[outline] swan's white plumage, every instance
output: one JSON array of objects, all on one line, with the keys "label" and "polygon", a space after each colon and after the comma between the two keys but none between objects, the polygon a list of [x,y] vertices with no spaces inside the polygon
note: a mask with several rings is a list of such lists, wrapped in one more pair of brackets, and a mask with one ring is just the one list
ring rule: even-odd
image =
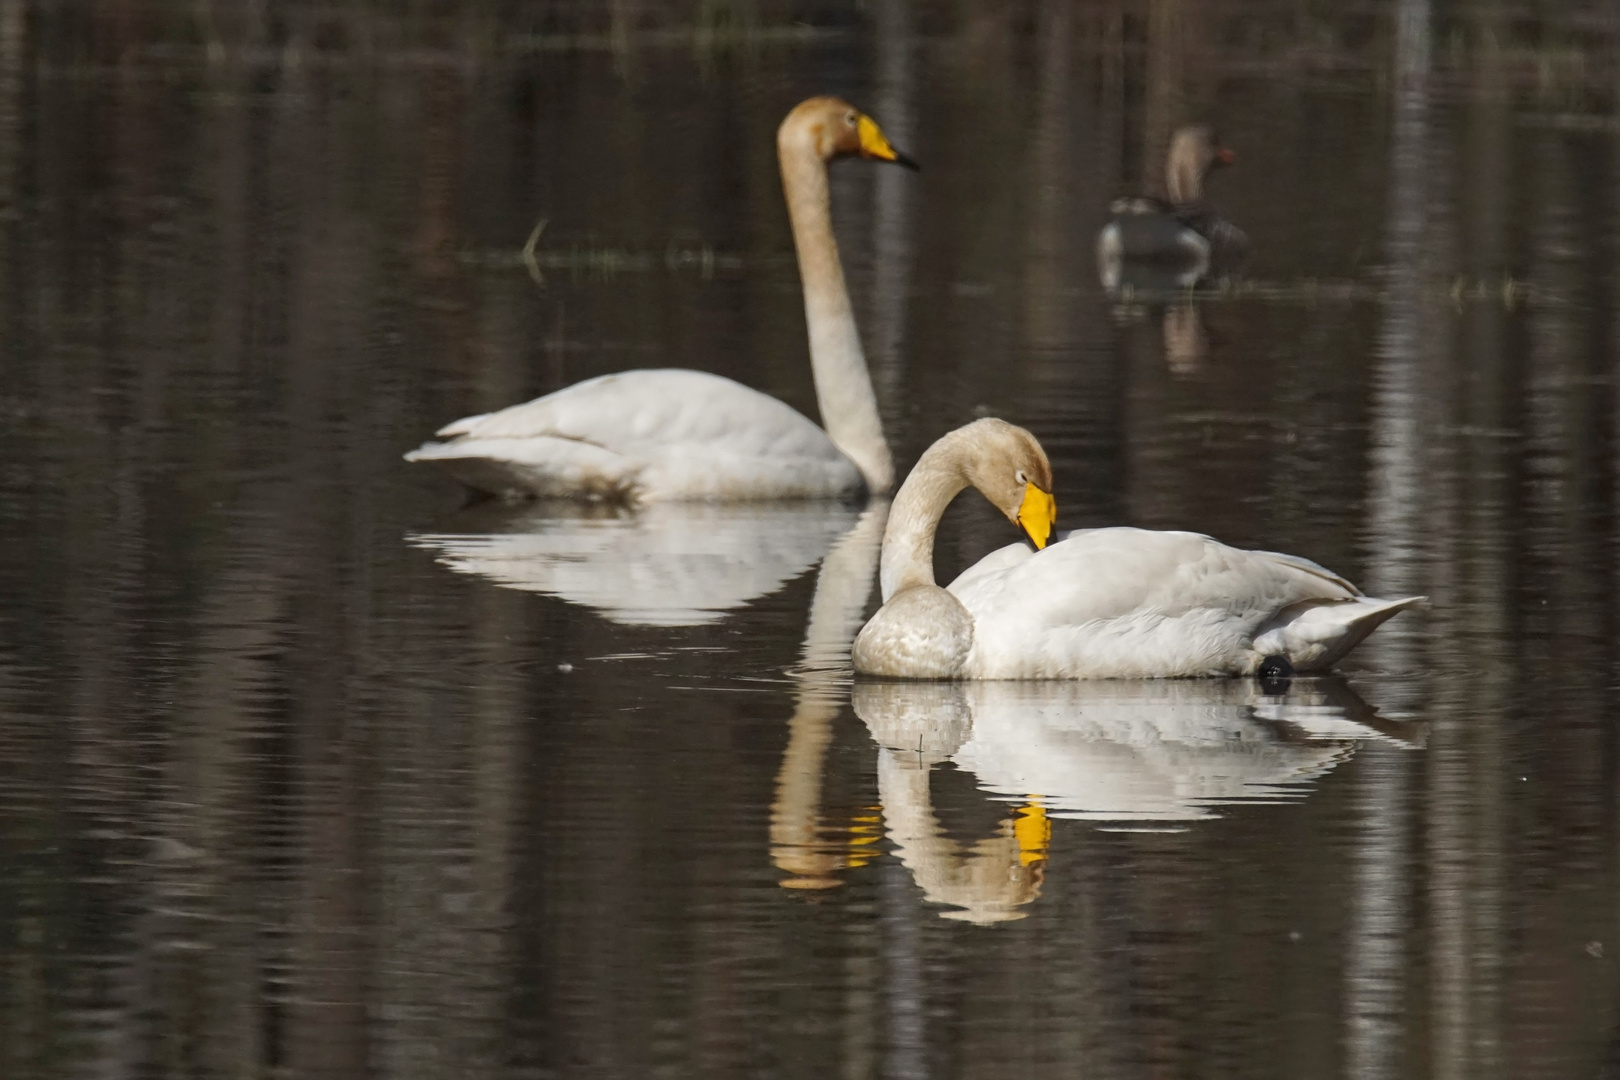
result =
[{"label": "swan's white plumage", "polygon": [[[1269,657],[1282,657],[1298,672],[1320,671],[1332,665],[1391,615],[1424,602],[1422,596],[1383,601],[1363,596],[1351,583],[1307,559],[1270,552],[1237,550],[1201,534],[1120,527],[1082,530],[1036,553],[1018,544],[991,553],[942,591],[933,581],[933,536],[945,508],[965,486],[975,486],[1011,519],[1023,522],[1028,504],[1053,512],[1049,493],[1030,500],[1032,477],[1050,485],[1050,464],[1031,434],[1001,421],[984,419],[945,435],[922,456],[896,496],[882,549],[884,604],[857,636],[852,655],[858,672],[885,677],[971,680],[1157,678],[1255,674]],[[1050,519],[1034,522],[1044,538]]]},{"label": "swan's white plumage", "polygon": [[855,155],[909,164],[882,136],[875,123],[839,99],[811,98],[792,110],[777,131],[778,157],[803,290],[811,366],[824,430],[779,401],[716,375],[684,370],[634,371],[597,378],[521,405],[452,422],[437,433],[444,442],[430,443],[405,456],[408,461],[436,463],[473,488],[504,496],[566,497],[630,502],[807,499],[888,493],[893,484],[893,466],[833,234],[827,168],[831,159]]},{"label": "swan's white plumage", "polygon": [[1268,655],[1287,655],[1297,671],[1326,668],[1375,625],[1414,601],[1367,601],[1354,586],[1309,560],[1275,553],[1235,549],[1201,534],[1117,527],[1079,531],[1038,553],[1016,544],[988,555],[947,587],[973,617],[973,647],[961,669],[967,678],[1128,678],[1251,674]]},{"label": "swan's white plumage", "polygon": [[499,493],[569,496],[583,494],[643,502],[845,497],[862,491],[862,474],[818,426],[784,403],[720,376],[688,369],[628,371],[594,378],[524,404],[454,422],[437,433],[448,441],[427,445],[407,455],[407,460],[437,462],[474,487]]}]

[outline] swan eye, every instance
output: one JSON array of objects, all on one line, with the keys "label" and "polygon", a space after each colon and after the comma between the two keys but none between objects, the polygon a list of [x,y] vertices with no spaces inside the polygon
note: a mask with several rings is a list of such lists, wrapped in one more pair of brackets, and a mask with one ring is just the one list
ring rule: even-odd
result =
[{"label": "swan eye", "polygon": [[846,125],[852,128],[857,126],[857,113],[851,112],[845,115]]},{"label": "swan eye", "polygon": [[1022,485],[1027,483],[1027,478],[1025,473],[1021,469],[1015,471],[1015,482]]}]

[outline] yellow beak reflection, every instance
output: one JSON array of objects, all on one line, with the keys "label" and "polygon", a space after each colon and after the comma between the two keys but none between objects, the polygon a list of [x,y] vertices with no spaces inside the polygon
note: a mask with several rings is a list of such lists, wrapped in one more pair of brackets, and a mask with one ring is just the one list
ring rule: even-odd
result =
[{"label": "yellow beak reflection", "polygon": [[1033,798],[1017,812],[1013,827],[1019,850],[1019,864],[1025,866],[1045,861],[1049,850],[1052,827],[1042,806]]},{"label": "yellow beak reflection", "polygon": [[893,147],[875,122],[865,114],[861,114],[857,122],[857,130],[862,154],[870,158],[899,164],[914,170],[920,169],[917,163]]},{"label": "yellow beak reflection", "polygon": [[1055,499],[1050,493],[1041,490],[1034,483],[1027,483],[1023,500],[1017,515],[1017,522],[1038,550],[1044,549],[1050,537],[1056,516]]}]

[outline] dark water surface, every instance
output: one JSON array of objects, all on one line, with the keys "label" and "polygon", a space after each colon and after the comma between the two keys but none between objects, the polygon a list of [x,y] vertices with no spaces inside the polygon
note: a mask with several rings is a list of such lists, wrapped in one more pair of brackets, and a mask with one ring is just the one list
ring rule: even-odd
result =
[{"label": "dark water surface", "polygon": [[[1620,1073],[1620,613],[1616,33],[1604,7],[1540,18],[1483,4],[942,3],[467,4],[384,15],[364,4],[0,3],[0,1072],[9,1077],[1597,1077]],[[991,413],[1033,428],[1053,455],[1062,525],[1185,527],[1318,559],[1379,594],[1429,593],[1434,606],[1381,629],[1336,676],[1272,693],[1252,682],[1040,687],[854,687],[842,652],[868,596],[882,506],[673,509],[638,515],[479,506],[399,458],[443,422],[628,366],[680,365],[728,374],[815,415],[796,274],[773,156],[774,125],[799,98],[845,93],[926,166],[920,175],[851,162],[835,169],[835,215],[888,430],[903,467],[950,426]],[[1212,118],[1241,159],[1211,189],[1256,245],[1244,284],[1169,304],[1111,300],[1098,289],[1091,244],[1110,197],[1140,186],[1181,116]],[[947,576],[1011,537],[991,508],[969,497],[947,516],[938,561]],[[542,219],[532,273],[518,253]]]}]

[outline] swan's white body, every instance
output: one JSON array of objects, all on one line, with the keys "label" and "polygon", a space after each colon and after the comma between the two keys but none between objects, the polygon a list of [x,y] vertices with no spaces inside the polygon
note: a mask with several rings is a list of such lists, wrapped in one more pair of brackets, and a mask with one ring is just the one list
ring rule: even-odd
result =
[{"label": "swan's white body", "polygon": [[429,444],[405,456],[407,460],[441,462],[472,487],[499,494],[519,493],[540,497],[586,497],[640,502],[839,498],[858,494],[866,486],[860,471],[819,427],[783,402],[719,376],[687,369],[631,371],[597,377],[521,405],[456,421],[436,433],[444,442]]},{"label": "swan's white body", "polygon": [[1424,602],[1420,596],[1387,601],[1366,597],[1349,582],[1308,560],[1281,554],[1235,549],[1200,534],[1112,528],[1079,531],[1037,553],[1020,544],[992,552],[943,590],[933,583],[933,534],[947,504],[970,482],[1013,518],[1027,493],[1024,478],[1049,477],[1049,466],[1032,435],[999,421],[983,420],[946,435],[922,457],[895,499],[884,540],[881,572],[885,604],[857,637],[852,655],[857,672],[895,678],[962,679],[1072,679],[1254,675],[1268,658],[1281,657],[1298,673],[1326,670],[1392,614]]},{"label": "swan's white body", "polygon": [[778,154],[803,287],[811,363],[824,430],[782,402],[723,377],[687,370],[634,371],[595,378],[521,405],[459,420],[437,431],[439,439],[405,455],[407,461],[437,463],[470,487],[505,497],[565,497],[629,502],[812,499],[886,493],[894,483],[892,466],[831,227],[827,164],[835,156],[857,154],[905,163],[870,120],[836,99],[817,97],[791,111],[778,131]]},{"label": "swan's white body", "polygon": [[1140,678],[1253,674],[1268,656],[1285,656],[1297,672],[1326,670],[1383,620],[1421,599],[1388,601],[1365,598],[1354,586],[1311,561],[1287,555],[1235,549],[1201,534],[1117,527],[1079,531],[1037,553],[1020,543],[993,552],[947,586],[973,619],[973,640],[959,677],[974,679]]}]

